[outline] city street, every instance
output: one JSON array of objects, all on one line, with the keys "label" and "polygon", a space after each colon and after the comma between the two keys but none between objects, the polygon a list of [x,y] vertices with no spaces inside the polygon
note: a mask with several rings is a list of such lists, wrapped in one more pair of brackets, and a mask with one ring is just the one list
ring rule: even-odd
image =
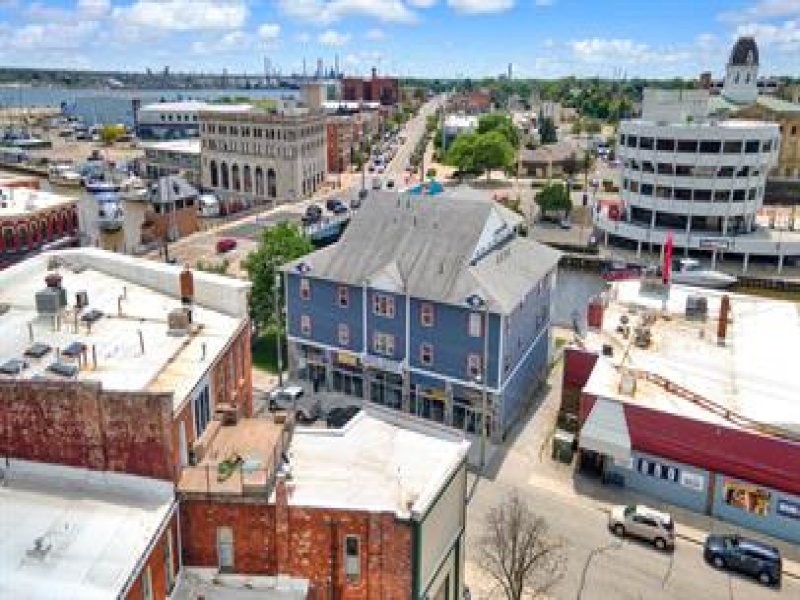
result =
[{"label": "city street", "polygon": [[[467,535],[467,559],[466,580],[474,598],[486,599],[503,598],[477,566],[479,539],[485,513],[513,489],[517,489],[537,514],[546,519],[553,535],[563,540],[567,556],[567,574],[550,592],[552,598],[595,600],[622,599],[723,599],[800,598],[800,580],[785,576],[780,591],[763,587],[753,580],[719,571],[704,563],[701,545],[681,537],[682,524],[704,529],[709,522],[715,530],[725,529],[726,525],[700,515],[674,509],[679,535],[674,553],[661,553],[648,544],[629,539],[619,540],[607,530],[606,500],[610,499],[618,503],[635,502],[638,498],[626,490],[610,490],[583,476],[573,475],[572,467],[551,461],[549,437],[554,422],[560,396],[561,368],[555,367],[551,377],[552,386],[535,413],[513,433],[488,467],[487,480],[470,475]],[[651,506],[659,507],[659,503],[645,499]]]}]

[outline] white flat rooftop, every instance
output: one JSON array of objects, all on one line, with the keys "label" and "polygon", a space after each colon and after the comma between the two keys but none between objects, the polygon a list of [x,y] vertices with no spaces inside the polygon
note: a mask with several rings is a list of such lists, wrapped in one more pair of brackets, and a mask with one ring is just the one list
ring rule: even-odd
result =
[{"label": "white flat rooftop", "polygon": [[[617,282],[612,288],[610,305],[606,308],[602,332],[588,332],[586,344],[597,351],[605,343],[613,348],[613,357],[601,356],[585,388],[587,393],[631,403],[700,420],[733,426],[731,421],[654,382],[639,378],[633,396],[621,392],[619,367],[627,353],[624,367],[657,375],[724,408],[734,414],[759,423],[787,429],[800,435],[800,379],[797,373],[797,350],[800,346],[800,306],[795,303],[729,293],[731,314],[724,346],[717,343],[717,329],[721,298],[726,292],[672,285],[667,302],[652,294],[640,293],[640,281]],[[655,321],[651,326],[652,342],[649,348],[639,348],[617,332],[622,316],[627,316],[632,332],[644,312],[655,315]],[[684,313],[689,295],[706,297],[708,305],[708,315],[706,321],[688,320]]]},{"label": "white flat rooftop", "polygon": [[173,485],[169,482],[115,473],[106,473],[74,468],[12,460],[10,468],[5,470],[5,484],[0,487],[0,598],[20,598],[49,600],[53,598],[107,599],[119,597],[151,541],[170,512],[174,498]]},{"label": "white flat rooftop", "polygon": [[200,140],[196,138],[191,139],[175,140],[141,143],[140,147],[145,150],[150,149],[160,151],[173,152],[185,154],[200,154]]},{"label": "white flat rooftop", "polygon": [[5,217],[28,215],[39,211],[72,205],[76,204],[76,198],[22,187],[10,187],[6,188],[0,187],[0,218]]},{"label": "white flat rooftop", "polygon": [[205,108],[209,105],[209,102],[194,100],[185,101],[167,102],[147,104],[139,108],[139,113],[146,112],[153,112],[157,113],[166,112],[195,112]]},{"label": "white flat rooftop", "polygon": [[441,427],[432,426],[404,416],[403,421],[389,422],[397,416],[371,408],[363,410],[341,430],[297,427],[290,448],[293,490],[289,495],[289,504],[299,506],[311,506],[395,513],[401,519],[424,514],[450,476],[464,461],[470,445],[469,441],[456,433]]},{"label": "white flat rooftop", "polygon": [[[246,298],[249,283],[225,277],[194,273],[195,297],[192,332],[182,336],[168,334],[167,317],[169,312],[181,306],[178,278],[182,267],[133,258],[95,249],[79,249],[39,255],[0,272],[0,305],[7,305],[7,310],[0,317],[0,366],[10,359],[21,359],[33,343],[44,343],[53,349],[40,359],[24,357],[29,366],[17,377],[23,379],[35,377],[60,378],[46,370],[55,361],[56,349],[62,350],[75,341],[87,347],[85,366],[77,374],[77,380],[97,382],[109,390],[173,392],[175,409],[181,404],[237,332],[246,315]],[[54,317],[37,313],[35,294],[46,287],[45,276],[52,271],[49,259],[57,255],[65,264],[56,270],[62,278],[61,286],[67,291],[67,310],[62,311],[61,326],[55,330]],[[86,292],[89,304],[82,314],[94,309],[104,314],[88,328],[80,319],[75,331],[74,307],[78,291]],[[62,362],[78,363],[62,356]]]}]

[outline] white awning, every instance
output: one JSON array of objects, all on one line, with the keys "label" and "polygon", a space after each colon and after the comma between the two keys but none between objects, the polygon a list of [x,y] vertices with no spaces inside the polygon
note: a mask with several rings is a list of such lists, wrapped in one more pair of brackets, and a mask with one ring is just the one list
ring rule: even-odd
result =
[{"label": "white awning", "polygon": [[631,441],[622,403],[597,398],[594,405],[579,434],[579,447],[612,457],[617,464],[626,464],[630,461]]}]

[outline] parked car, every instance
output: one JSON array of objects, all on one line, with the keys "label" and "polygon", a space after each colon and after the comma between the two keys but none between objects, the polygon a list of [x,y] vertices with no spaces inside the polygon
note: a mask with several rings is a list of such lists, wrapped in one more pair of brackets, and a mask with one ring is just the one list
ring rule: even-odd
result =
[{"label": "parked car", "polygon": [[674,548],[674,520],[669,514],[652,509],[643,505],[628,505],[614,507],[609,514],[609,528],[618,536],[631,536],[641,538],[654,544],[657,549],[662,550]]},{"label": "parked car", "polygon": [[322,208],[316,204],[312,204],[307,207],[304,215],[301,221],[306,225],[315,223],[319,221],[322,217]]},{"label": "parked car", "polygon": [[343,202],[338,198],[333,197],[335,198],[330,198],[326,200],[325,206],[327,210],[333,212],[336,205],[340,204]]},{"label": "parked car", "polygon": [[569,230],[572,228],[572,224],[570,220],[568,219],[561,219],[559,222],[559,226],[560,228],[565,230]]},{"label": "parked car", "polygon": [[231,238],[219,238],[216,243],[216,253],[220,254],[228,252],[236,248],[237,244],[236,240]]},{"label": "parked car", "polygon": [[298,421],[305,423],[311,423],[317,420],[321,414],[321,409],[319,400],[305,397],[303,388],[296,385],[286,385],[270,392],[269,397],[269,410],[273,412],[279,410],[284,410],[286,411],[295,410]]},{"label": "parked car", "polygon": [[345,407],[337,407],[330,410],[326,417],[326,423],[329,428],[343,428],[360,410],[359,406],[352,405]]},{"label": "parked car", "polygon": [[372,183],[372,189],[375,190],[380,190],[382,187],[382,183],[381,179],[376,177],[377,178],[373,178]]},{"label": "parked car", "polygon": [[782,566],[782,559],[778,549],[770,545],[736,535],[723,535],[711,534],[706,539],[704,546],[704,557],[707,562],[720,569],[731,570],[757,578],[764,585],[780,585]]},{"label": "parked car", "polygon": [[340,201],[333,207],[332,212],[336,215],[340,215],[348,212],[348,208],[347,207],[343,202]]},{"label": "parked car", "polygon": [[386,188],[389,189],[393,189],[395,186],[395,182],[393,181],[395,180],[389,179],[386,184]]}]

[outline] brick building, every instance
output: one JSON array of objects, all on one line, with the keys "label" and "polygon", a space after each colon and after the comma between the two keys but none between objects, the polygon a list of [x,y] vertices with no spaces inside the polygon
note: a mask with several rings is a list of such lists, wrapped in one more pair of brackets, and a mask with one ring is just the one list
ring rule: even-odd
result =
[{"label": "brick building", "polygon": [[[244,420],[234,425],[222,425],[199,465],[185,469],[179,487],[184,564],[194,568],[216,568],[222,572],[255,575],[285,575],[309,580],[309,597],[351,599],[379,597],[394,600],[413,598],[461,598],[463,577],[466,474],[465,465],[468,442],[450,430],[418,421],[397,426],[391,412],[371,410],[357,416],[341,430],[299,429],[262,420]],[[245,465],[222,482],[217,476],[217,463],[223,456],[246,456]]]},{"label": "brick building", "polygon": [[376,68],[372,68],[371,78],[345,77],[342,81],[342,96],[344,101],[355,102],[378,102],[383,106],[394,106],[400,102],[400,87],[398,78],[384,77],[378,77]]},{"label": "brick building", "polygon": [[451,95],[448,99],[448,111],[455,112],[461,112],[470,115],[476,115],[483,114],[490,111],[492,107],[492,97],[490,92],[482,90]]}]

